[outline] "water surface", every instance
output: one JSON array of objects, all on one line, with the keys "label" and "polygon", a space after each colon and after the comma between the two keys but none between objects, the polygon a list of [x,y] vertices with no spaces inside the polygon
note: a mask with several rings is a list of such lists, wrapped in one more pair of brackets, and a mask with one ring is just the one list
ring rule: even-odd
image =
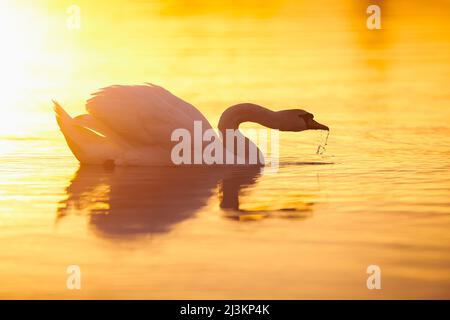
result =
[{"label": "water surface", "polygon": [[[450,114],[450,45],[449,12],[433,2],[423,5],[416,1],[382,2],[383,30],[370,31],[365,28],[365,3],[356,1],[327,1],[321,4],[294,1],[268,2],[267,7],[251,1],[238,5],[200,1],[188,5],[183,1],[120,4],[79,2],[82,11],[81,30],[66,30],[66,4],[43,0],[39,5],[20,1],[7,7],[7,12],[27,19],[33,28],[23,26],[20,19],[3,19],[2,33],[11,40],[1,62],[9,72],[0,75],[4,91],[0,124],[0,298],[433,298],[450,298],[450,128],[448,121]],[[73,114],[80,113],[90,92],[113,83],[141,83],[146,81],[160,84],[198,107],[214,126],[225,107],[245,100],[276,109],[300,107],[314,113],[317,120],[332,127],[326,151],[320,156],[315,153],[324,136],[319,132],[280,133],[280,167],[278,172],[168,168],[122,168],[80,167],[68,149],[52,115],[50,99],[55,98]],[[66,289],[66,266],[76,264],[82,269],[82,290]],[[367,290],[366,267],[377,264],[382,270],[382,290]]]}]

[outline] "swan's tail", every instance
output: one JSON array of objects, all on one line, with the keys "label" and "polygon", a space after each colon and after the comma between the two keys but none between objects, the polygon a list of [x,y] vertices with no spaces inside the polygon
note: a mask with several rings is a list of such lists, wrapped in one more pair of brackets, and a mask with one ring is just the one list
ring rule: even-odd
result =
[{"label": "swan's tail", "polygon": [[51,100],[53,101],[56,120],[64,136],[69,147],[74,155],[81,163],[92,164],[101,164],[110,159],[112,147],[110,143],[103,137],[76,122],[76,118],[72,118],[60,105],[57,101]]},{"label": "swan's tail", "polygon": [[71,116],[59,105],[59,103],[54,100],[52,100],[52,101],[54,105],[53,107],[55,112],[56,118],[57,121],[61,128],[61,123],[62,123],[64,119],[66,121],[73,120]]}]

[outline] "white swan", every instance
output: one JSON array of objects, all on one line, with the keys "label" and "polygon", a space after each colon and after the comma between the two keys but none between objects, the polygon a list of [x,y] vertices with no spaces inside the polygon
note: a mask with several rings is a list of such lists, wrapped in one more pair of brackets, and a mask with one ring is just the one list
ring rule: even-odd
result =
[{"label": "white swan", "polygon": [[[200,121],[202,125],[202,130],[212,129],[210,123],[195,107],[179,98],[163,88],[152,84],[144,85],[116,85],[104,88],[97,92],[87,101],[86,108],[88,113],[72,118],[57,102],[53,101],[57,121],[70,149],[78,160],[84,164],[143,165],[174,165],[171,156],[171,151],[175,143],[171,139],[171,134],[175,129],[184,128],[194,135],[194,121]],[[244,103],[229,107],[221,116],[218,126],[220,132],[224,133],[226,129],[238,129],[240,123],[247,122],[254,122],[270,128],[282,131],[300,131],[310,129],[328,130],[328,127],[315,121],[312,114],[300,109],[283,110],[275,112],[254,104]],[[250,140],[246,139],[247,143],[252,144]]]}]

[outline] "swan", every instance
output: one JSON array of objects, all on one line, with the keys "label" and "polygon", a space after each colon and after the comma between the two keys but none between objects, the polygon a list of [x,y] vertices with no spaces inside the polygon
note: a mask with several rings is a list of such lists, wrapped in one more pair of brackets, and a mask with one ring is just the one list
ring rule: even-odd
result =
[{"label": "swan", "polygon": [[[179,98],[160,86],[151,84],[141,85],[114,85],[100,89],[86,102],[86,109],[88,113],[72,117],[64,110],[58,102],[53,101],[57,123],[71,151],[81,164],[88,164],[120,166],[150,166],[155,165],[170,166],[174,165],[171,155],[174,144],[171,138],[174,131],[181,128],[195,135],[194,124],[200,122],[202,133],[212,128],[209,122],[194,106]],[[211,139],[220,142],[224,147],[224,153],[230,153],[236,154],[236,150],[227,147],[225,130],[234,130],[240,136],[239,125],[244,122],[253,122],[272,129],[296,132],[311,129],[329,130],[328,127],[315,121],[312,113],[299,109],[294,109],[278,111],[272,111],[264,107],[250,103],[241,103],[232,106],[225,110],[220,118],[218,126],[220,137],[216,136]],[[244,137],[247,144],[257,149],[260,163],[263,163],[263,155],[251,141]],[[248,159],[244,159],[244,164],[249,164]],[[244,157],[249,157],[247,152]],[[199,151],[195,148],[194,153]]]}]

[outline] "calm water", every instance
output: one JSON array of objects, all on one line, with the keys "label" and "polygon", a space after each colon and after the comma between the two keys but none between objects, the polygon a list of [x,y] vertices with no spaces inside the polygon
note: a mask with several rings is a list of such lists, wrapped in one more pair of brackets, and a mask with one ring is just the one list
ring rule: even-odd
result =
[{"label": "calm water", "polygon": [[[28,47],[30,55],[9,60],[8,66],[18,71],[14,80],[1,75],[5,96],[0,123],[0,298],[439,298],[450,298],[450,90],[450,13],[432,2],[425,7],[415,2],[382,3],[383,31],[370,31],[365,28],[365,4],[358,1],[295,4],[288,1],[272,2],[263,7],[251,0],[240,6],[197,1],[193,6],[177,0],[164,4],[94,5],[81,1],[81,30],[65,29],[66,6],[45,0],[39,7],[26,2],[11,9],[20,13],[32,8],[35,28],[15,35],[11,48]],[[324,138],[320,132],[280,133],[280,167],[278,172],[168,168],[120,168],[78,167],[54,121],[49,101],[55,97],[73,114],[83,112],[84,101],[95,89],[114,83],[140,83],[146,81],[157,83],[197,106],[215,126],[222,111],[231,104],[248,100],[275,109],[301,107],[315,114],[317,120],[332,127],[325,154],[316,156],[317,146]],[[382,270],[382,290],[367,290],[366,267],[377,264]],[[80,265],[82,274],[82,290],[66,289],[67,265]]]}]

